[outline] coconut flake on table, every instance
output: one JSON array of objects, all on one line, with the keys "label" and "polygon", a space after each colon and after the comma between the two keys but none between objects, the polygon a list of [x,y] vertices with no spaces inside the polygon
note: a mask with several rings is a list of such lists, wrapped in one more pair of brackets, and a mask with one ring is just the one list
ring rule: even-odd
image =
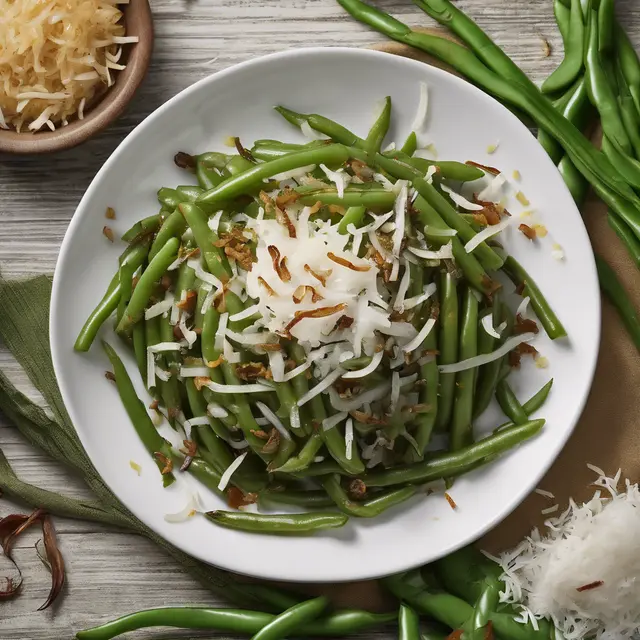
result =
[{"label": "coconut flake on table", "polygon": [[619,640],[635,638],[640,631],[640,555],[637,551],[637,541],[640,534],[640,492],[638,485],[626,480],[624,488],[619,491],[621,472],[610,478],[599,468],[588,465],[600,477],[593,483],[598,489],[590,500],[580,505],[571,500],[567,509],[560,515],[545,522],[546,531],[544,536],[536,529],[519,545],[496,559],[503,568],[504,591],[500,595],[500,601],[522,606],[537,619],[549,616],[566,640],[589,638],[600,640]]}]

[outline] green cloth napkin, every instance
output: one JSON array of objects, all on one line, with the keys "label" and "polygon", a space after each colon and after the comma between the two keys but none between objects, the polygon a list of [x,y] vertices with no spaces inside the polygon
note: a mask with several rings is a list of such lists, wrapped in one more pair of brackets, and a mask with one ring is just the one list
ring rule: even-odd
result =
[{"label": "green cloth napkin", "polygon": [[0,409],[30,443],[81,476],[95,496],[95,500],[89,501],[66,497],[21,481],[14,472],[0,448],[0,489],[4,495],[35,507],[42,507],[54,515],[111,524],[141,534],[164,549],[211,591],[242,606],[252,605],[235,575],[201,562],[184,553],[153,532],[122,505],[101,479],[84,450],[67,413],[55,377],[49,346],[49,311],[52,281],[47,275],[20,281],[7,281],[0,276],[0,337],[42,395],[51,410],[52,417],[15,388],[4,373],[0,370]]}]

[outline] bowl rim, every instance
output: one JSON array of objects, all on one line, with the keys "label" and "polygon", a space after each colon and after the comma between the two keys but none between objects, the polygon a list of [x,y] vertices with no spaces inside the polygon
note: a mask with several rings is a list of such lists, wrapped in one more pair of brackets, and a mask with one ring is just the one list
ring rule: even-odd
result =
[{"label": "bowl rim", "polygon": [[[374,59],[391,55],[396,58],[402,58],[404,64],[424,66],[424,62],[376,50],[352,47],[303,47],[273,53],[244,61],[205,77],[182,90],[151,113],[126,136],[98,172],[77,206],[76,211],[86,206],[104,173],[108,171],[112,163],[117,163],[124,144],[131,144],[144,128],[144,123],[169,109],[183,98],[222,77],[235,73],[248,67],[269,64],[273,61],[301,55],[312,57],[317,54],[338,56],[351,55],[368,57]],[[529,480],[504,508],[469,537],[458,543],[451,544],[442,555],[447,555],[475,541],[505,519],[527,497],[553,464],[573,433],[586,404],[593,381],[598,357],[601,331],[601,303],[599,297],[594,302],[597,313],[594,341],[595,347],[586,368],[588,384],[587,390],[576,404],[572,427],[564,433],[536,475],[532,475]],[[216,561],[215,566],[234,572],[262,579],[282,580],[296,582],[332,583],[372,579],[392,573],[408,570],[425,563],[421,557],[381,573],[379,569],[370,570],[362,564],[356,573],[347,575],[338,571],[339,575],[305,578],[294,571],[273,575],[258,567],[251,571],[240,569],[222,555]],[[63,286],[59,274],[68,258],[67,251],[76,228],[80,223],[80,216],[74,215],[62,242],[53,278],[49,323],[52,358],[55,372],[68,355],[62,352],[60,346],[55,343],[54,338],[59,332],[56,309],[60,304],[58,300]],[[433,65],[427,64],[433,74],[447,76],[448,81],[465,85],[465,91],[477,92],[482,98],[495,102],[512,117],[517,118],[494,98],[458,76]],[[591,274],[593,281],[597,282],[595,261],[591,253],[591,263],[585,266]],[[69,397],[65,384],[58,381],[63,398]],[[201,553],[194,556],[202,561],[213,564],[210,559],[205,559]],[[158,535],[164,538],[163,532],[145,522]],[[69,413],[73,422],[73,409],[69,408]],[[78,432],[81,442],[83,436]]]},{"label": "bowl rim", "polygon": [[103,130],[120,116],[142,83],[149,67],[154,39],[153,18],[148,0],[131,0],[129,4],[122,5],[123,19],[126,25],[127,35],[136,35],[140,38],[126,53],[126,67],[116,75],[114,84],[100,97],[82,120],[76,119],[68,124],[53,131],[23,132],[19,133],[13,130],[0,129],[0,153],[22,155],[46,153],[64,150],[77,146]]}]

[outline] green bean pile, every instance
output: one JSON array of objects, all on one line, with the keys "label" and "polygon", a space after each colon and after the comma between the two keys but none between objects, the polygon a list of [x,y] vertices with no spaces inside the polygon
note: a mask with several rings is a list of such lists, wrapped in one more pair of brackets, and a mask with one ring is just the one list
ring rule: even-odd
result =
[{"label": "green bean pile", "polygon": [[[295,127],[314,130],[328,138],[301,145],[261,139],[249,151],[236,139],[238,155],[177,153],[175,163],[199,184],[159,189],[160,212],[138,222],[122,236],[127,245],[110,286],[78,336],[74,349],[87,352],[103,323],[115,312],[115,332],[134,353],[141,377],[155,399],[152,408],[163,415],[180,438],[169,443],[159,433],[115,350],[104,342],[118,392],[141,441],[158,466],[166,487],[178,473],[189,473],[235,507],[254,502],[299,507],[302,513],[275,514],[222,509],[205,514],[216,525],[248,531],[292,534],[343,526],[350,517],[372,518],[414,496],[426,482],[452,479],[487,463],[540,431],[545,420],[529,418],[546,400],[552,381],[522,405],[509,385],[507,377],[539,325],[509,310],[495,274],[501,270],[528,300],[551,340],[567,334],[532,278],[515,259],[490,240],[472,243],[478,232],[510,215],[490,202],[476,203],[474,215],[459,209],[449,187],[483,178],[485,171],[471,164],[429,161],[415,156],[417,141],[412,133],[401,149],[380,150],[392,117],[389,97],[365,140],[323,116],[276,108]],[[331,238],[345,248],[341,255],[325,252],[333,267],[322,275],[304,265],[316,286],[305,284],[293,292],[293,303],[307,302],[306,311],[293,311],[286,326],[272,327],[277,287],[301,276],[290,273],[278,246],[268,245],[268,278],[258,277],[253,299],[249,293],[267,243],[261,235],[274,228],[289,242],[301,243],[296,232]],[[333,273],[373,279],[375,309],[394,309],[383,327],[356,340],[360,319],[346,315],[347,303],[331,304],[334,285],[324,281]],[[495,397],[509,421],[483,440],[474,441],[473,422]],[[318,335],[325,347],[294,337],[294,324],[329,317],[329,329]],[[428,451],[434,432],[448,434],[447,450]],[[353,303],[360,308],[364,290],[358,284]]]}]

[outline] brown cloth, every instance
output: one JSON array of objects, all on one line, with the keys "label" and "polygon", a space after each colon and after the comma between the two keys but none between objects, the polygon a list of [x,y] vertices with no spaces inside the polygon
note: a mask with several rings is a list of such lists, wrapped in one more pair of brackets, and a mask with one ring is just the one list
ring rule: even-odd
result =
[{"label": "brown cloth", "polygon": [[[514,546],[535,526],[541,526],[545,518],[540,511],[556,502],[563,508],[572,496],[577,502],[589,498],[595,490],[590,484],[596,475],[585,466],[590,462],[612,475],[620,468],[624,476],[634,482],[640,481],[640,421],[637,416],[640,405],[640,356],[612,305],[603,298],[602,313],[602,331],[599,357],[593,385],[584,411],[574,433],[549,471],[538,486],[554,494],[553,503],[534,492],[509,516],[479,541],[478,546],[494,553]],[[590,196],[581,211],[595,252],[604,258],[615,271],[639,311],[640,307],[640,274],[626,250],[608,224],[605,205],[594,196]],[[345,606],[384,607],[384,598],[373,581],[320,587],[312,591],[326,593]],[[372,48],[418,60],[448,70],[446,66],[426,54],[399,43],[390,42]]]}]

